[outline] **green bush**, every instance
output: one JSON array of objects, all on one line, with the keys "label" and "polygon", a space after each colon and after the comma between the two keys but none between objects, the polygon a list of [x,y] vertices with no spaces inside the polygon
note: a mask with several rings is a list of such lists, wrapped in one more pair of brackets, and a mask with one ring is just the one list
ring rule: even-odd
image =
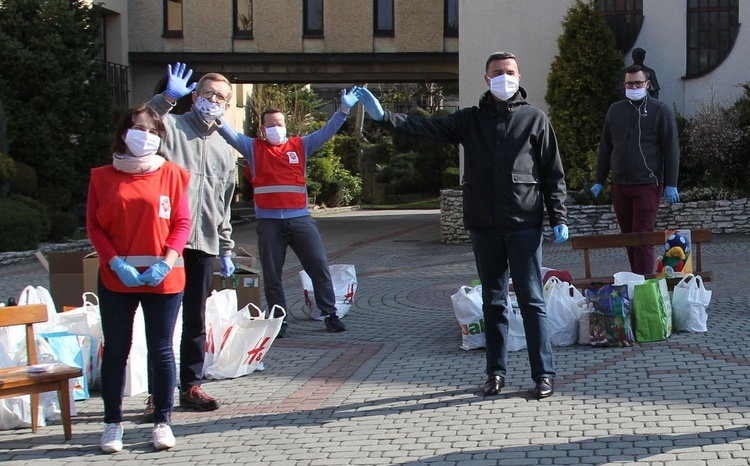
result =
[{"label": "green bush", "polygon": [[73,237],[77,231],[78,225],[78,221],[75,215],[71,213],[59,212],[54,212],[50,214],[51,224],[52,226],[48,237],[50,241],[61,241]]},{"label": "green bush", "polygon": [[10,196],[10,199],[22,203],[31,208],[38,214],[40,221],[40,237],[42,241],[47,240],[51,226],[51,220],[46,206],[41,202],[30,197],[15,194]]},{"label": "green bush", "polygon": [[21,202],[8,199],[0,199],[0,216],[3,220],[0,223],[0,252],[15,251],[24,251],[36,249],[41,241],[41,225],[39,214],[33,209]]},{"label": "green bush", "polygon": [[344,167],[351,173],[357,175],[361,174],[362,171],[361,162],[362,155],[361,154],[362,144],[359,138],[341,135],[337,135],[334,139],[334,154],[339,157]]},{"label": "green bush", "polygon": [[457,167],[448,167],[443,171],[442,176],[442,185],[444,189],[455,189],[460,188],[460,169]]},{"label": "green bush", "polygon": [[320,187],[316,202],[324,203],[328,206],[350,205],[361,197],[362,189],[362,183],[360,178],[351,174],[343,165],[340,158],[334,152],[335,138],[325,144],[309,158],[307,172],[308,184],[315,187],[314,183],[319,183]]},{"label": "green bush", "polygon": [[415,152],[401,154],[397,154],[391,157],[389,165],[384,170],[383,177],[389,181],[394,190],[394,194],[408,194],[418,192],[417,175],[417,161],[419,154]]},{"label": "green bush", "polygon": [[38,178],[35,169],[30,165],[16,161],[15,163],[16,171],[15,175],[10,180],[10,193],[17,194],[29,197],[33,197],[37,194],[38,186]]}]

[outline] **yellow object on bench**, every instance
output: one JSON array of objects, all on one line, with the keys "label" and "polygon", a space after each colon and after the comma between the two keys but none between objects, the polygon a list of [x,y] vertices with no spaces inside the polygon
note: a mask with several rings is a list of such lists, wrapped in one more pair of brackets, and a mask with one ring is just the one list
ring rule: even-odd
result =
[{"label": "yellow object on bench", "polygon": [[[29,394],[31,398],[32,432],[37,433],[39,422],[38,416],[39,394],[52,391],[57,391],[66,441],[72,438],[69,379],[79,377],[83,374],[80,368],[57,364],[47,368],[37,364],[37,358],[33,324],[48,321],[47,304],[34,304],[32,305],[0,307],[0,327],[19,325],[25,325],[26,335],[27,365],[0,369],[0,398],[4,398]],[[39,372],[34,372],[35,368],[45,369]]]},{"label": "yellow object on bench", "polygon": [[[608,276],[593,276],[591,263],[590,250],[600,249],[622,248],[636,246],[662,246],[665,241],[664,232],[660,231],[653,232],[627,233],[587,236],[574,236],[571,240],[573,250],[582,250],[584,257],[584,268],[585,278],[575,279],[573,285],[579,288],[585,288],[594,283],[612,284],[614,279],[612,274],[618,271],[614,271]],[[700,275],[704,282],[712,281],[712,271],[702,270],[701,244],[711,242],[711,231],[707,229],[690,230],[693,260],[693,275]],[[669,289],[673,288],[683,277],[666,278]],[[645,279],[654,278],[657,274],[648,274]]]}]

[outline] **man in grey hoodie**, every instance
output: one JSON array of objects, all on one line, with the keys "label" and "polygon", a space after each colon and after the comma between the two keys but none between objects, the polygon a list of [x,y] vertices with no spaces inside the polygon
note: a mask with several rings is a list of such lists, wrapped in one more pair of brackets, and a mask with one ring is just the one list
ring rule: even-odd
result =
[{"label": "man in grey hoodie", "polygon": [[[183,299],[182,320],[183,325],[180,348],[180,405],[210,411],[218,408],[217,400],[205,393],[201,387],[205,354],[205,304],[211,288],[215,260],[218,255],[221,262],[221,276],[231,276],[235,269],[231,257],[233,246],[230,207],[235,187],[236,163],[229,146],[218,133],[216,121],[230,105],[232,88],[227,78],[217,73],[206,74],[196,83],[188,84],[193,70],[186,71],[185,64],[177,63],[174,68],[168,65],[168,78],[166,91],[153,97],[147,104],[161,115],[167,130],[162,149],[166,158],[188,170],[191,175],[188,190],[192,229],[183,253],[186,275],[186,285]],[[190,111],[178,116],[169,113],[180,98],[192,93],[193,105]],[[148,420],[152,405],[148,403],[144,420]]]}]

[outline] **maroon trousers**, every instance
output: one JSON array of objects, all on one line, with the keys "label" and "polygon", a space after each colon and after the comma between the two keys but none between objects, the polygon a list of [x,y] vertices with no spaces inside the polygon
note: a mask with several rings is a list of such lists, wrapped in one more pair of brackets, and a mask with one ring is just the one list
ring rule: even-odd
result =
[{"label": "maroon trousers", "polygon": [[[626,185],[612,183],[611,192],[614,210],[622,233],[637,232],[652,232],[655,226],[659,205],[663,190],[663,185],[652,183],[648,184]],[[653,273],[655,265],[654,246],[626,247],[632,273],[644,275]]]}]

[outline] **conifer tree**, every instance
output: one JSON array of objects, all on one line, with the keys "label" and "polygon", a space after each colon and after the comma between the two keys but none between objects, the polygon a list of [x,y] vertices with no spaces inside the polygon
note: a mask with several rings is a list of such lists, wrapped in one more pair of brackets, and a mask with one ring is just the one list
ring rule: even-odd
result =
[{"label": "conifer tree", "polygon": [[555,129],[566,174],[566,181],[570,190],[577,190],[593,183],[598,144],[607,110],[610,104],[622,98],[615,86],[624,63],[623,55],[616,49],[614,34],[604,22],[601,11],[597,9],[593,0],[576,0],[563,19],[563,33],[558,39],[558,53],[553,61],[548,79],[545,99],[548,105],[550,118]]}]

